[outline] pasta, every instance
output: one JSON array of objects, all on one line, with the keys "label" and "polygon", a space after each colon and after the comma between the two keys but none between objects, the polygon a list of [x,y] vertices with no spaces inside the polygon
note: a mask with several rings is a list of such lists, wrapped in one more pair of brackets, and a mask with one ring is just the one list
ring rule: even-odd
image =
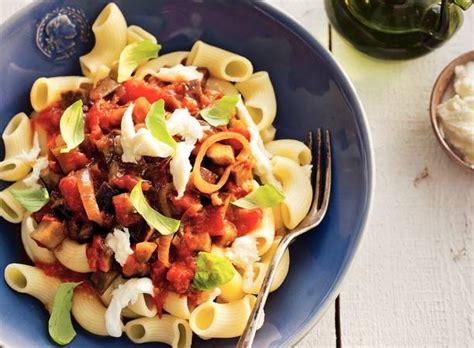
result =
[{"label": "pasta", "polygon": [[93,334],[101,336],[107,336],[108,334],[105,325],[105,314],[106,308],[102,303],[97,295],[91,289],[79,286],[74,292],[71,311],[74,318],[83,329]]},{"label": "pasta", "polygon": [[178,51],[176,52],[172,52],[151,60],[137,69],[134,76],[137,78],[143,78],[148,75],[152,75],[157,73],[162,67],[174,66],[181,63],[185,59],[186,59],[190,52],[184,51]]},{"label": "pasta", "polygon": [[268,152],[275,156],[280,156],[291,159],[297,163],[302,166],[311,164],[312,159],[311,150],[303,143],[299,141],[291,139],[282,139],[269,142],[265,146]]},{"label": "pasta", "polygon": [[258,254],[261,255],[265,254],[270,248],[274,239],[275,235],[275,228],[273,212],[272,208],[267,208],[263,210],[263,215],[260,227],[257,228],[247,235],[251,236],[256,239],[257,243]]},{"label": "pasta", "polygon": [[180,319],[173,316],[165,314],[160,318],[156,317],[152,318],[141,318],[133,320],[127,323],[124,330],[128,337],[135,343],[162,342],[167,344],[174,348],[186,348],[191,347],[192,339],[192,333],[189,324],[186,320]]},{"label": "pasta", "polygon": [[21,157],[22,154],[28,152],[32,146],[32,129],[30,119],[23,113],[18,113],[10,120],[2,135],[5,148],[5,158],[0,164],[0,180],[15,181],[24,178],[32,168],[27,161]]},{"label": "pasta", "polygon": [[113,3],[109,3],[102,11],[97,18],[92,27],[95,38],[95,45],[91,52],[85,55],[80,57],[79,61],[81,66],[82,72],[86,77],[93,77],[96,73],[98,68],[103,65],[111,68],[113,63],[118,60],[121,52],[127,44],[127,23],[120,9]]},{"label": "pasta", "polygon": [[273,171],[278,180],[282,183],[285,200],[281,206],[281,214],[284,225],[289,229],[295,228],[303,219],[307,214],[310,208],[312,200],[312,194],[311,183],[304,169],[292,160],[279,156],[275,156],[272,160]]},{"label": "pasta", "polygon": [[52,103],[61,99],[61,94],[68,91],[79,89],[81,85],[92,83],[92,80],[86,77],[78,76],[63,76],[59,77],[53,77],[49,78],[43,77],[37,79],[33,85],[30,94],[30,101],[32,106],[35,111],[39,112],[43,110]]},{"label": "pasta", "polygon": [[262,71],[254,74],[247,80],[237,83],[235,86],[245,99],[245,105],[253,119],[258,129],[261,131],[270,127],[274,120],[276,115],[276,99],[273,87],[267,72]]},{"label": "pasta", "polygon": [[[254,294],[258,294],[261,288],[267,271],[272,258],[280,241],[279,239],[272,243],[270,250],[262,257],[261,262],[256,262],[253,266],[254,275],[253,280],[249,287],[243,285],[243,290],[247,293]],[[275,277],[270,287],[270,292],[277,290],[282,284],[288,273],[289,267],[290,258],[289,254],[289,250],[287,249],[284,254],[279,264],[278,264]]]},{"label": "pasta", "polygon": [[222,92],[225,95],[234,95],[238,94],[238,90],[237,89],[231,82],[213,77],[209,77],[206,83],[206,87],[212,89]]},{"label": "pasta", "polygon": [[133,25],[132,25],[127,28],[127,44],[130,44],[139,41],[143,40],[147,40],[152,42],[155,43],[157,42],[156,37],[151,34],[139,26]]},{"label": "pasta", "polygon": [[238,82],[247,80],[252,75],[253,67],[250,61],[244,57],[228,51],[207,44],[201,41],[197,41],[193,46],[187,60],[187,65],[194,65],[200,67],[204,67],[208,69],[212,75],[220,79],[233,82]]},{"label": "pasta", "polygon": [[15,263],[11,263],[5,268],[4,273],[5,280],[10,287],[14,290],[21,293],[27,294],[34,297],[43,303],[47,310],[51,311],[54,300],[54,297],[58,288],[60,281],[56,278],[48,276],[41,270],[35,267],[27,265]]},{"label": "pasta", "polygon": [[26,185],[21,182],[16,182],[0,192],[0,216],[6,220],[12,223],[19,223],[21,222],[26,211],[24,207],[14,198],[10,191],[12,189],[23,189]]},{"label": "pasta", "polygon": [[[0,193],[0,216],[12,223],[21,223],[21,238],[25,251],[35,266],[12,263],[5,268],[4,278],[11,289],[40,299],[55,318],[55,311],[71,309],[75,322],[94,335],[120,337],[124,332],[133,343],[162,342],[177,348],[191,347],[193,332],[204,339],[237,337],[242,334],[275,251],[287,230],[296,227],[306,216],[312,201],[310,149],[298,140],[275,139],[276,96],[268,72],[253,72],[252,63],[245,57],[200,41],[195,42],[190,51],[177,51],[158,56],[160,48],[154,35],[137,25],[128,25],[120,9],[111,2],[100,13],[92,27],[95,38],[94,49],[78,59],[84,76],[41,77],[31,86],[30,99],[34,111],[30,118],[24,113],[15,114],[4,131],[5,157],[0,164],[0,180],[15,181]],[[289,271],[290,255],[286,249],[270,291],[274,291],[281,286]],[[56,297],[63,301],[64,308],[53,306]],[[71,332],[70,322],[63,325]],[[50,329],[52,339],[59,343]]]},{"label": "pasta", "polygon": [[78,243],[69,239],[65,239],[54,252],[55,255],[59,262],[67,268],[73,271],[81,273],[86,273],[91,272],[86,252],[87,245]]},{"label": "pasta", "polygon": [[54,264],[57,260],[53,252],[45,248],[41,247],[31,238],[31,234],[36,230],[36,224],[33,218],[29,215],[24,217],[21,223],[21,237],[24,248],[27,254],[31,260],[35,262],[39,262],[45,264]]},{"label": "pasta", "polygon": [[189,322],[192,330],[198,335],[205,338],[228,338],[240,336],[244,329],[252,309],[252,295],[248,295],[241,299],[227,303],[220,304],[213,302],[207,302],[197,307],[191,314]]}]

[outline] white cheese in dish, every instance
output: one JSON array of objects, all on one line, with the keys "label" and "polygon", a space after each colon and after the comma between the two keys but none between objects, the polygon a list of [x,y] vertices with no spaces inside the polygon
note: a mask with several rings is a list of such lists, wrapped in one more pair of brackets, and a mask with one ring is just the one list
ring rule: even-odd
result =
[{"label": "white cheese in dish", "polygon": [[463,65],[459,65],[455,67],[455,71],[456,79],[455,77],[454,87],[456,92],[460,97],[464,98],[469,96],[474,97],[474,60]]},{"label": "white cheese in dish", "polygon": [[32,162],[32,171],[23,181],[24,184],[30,187],[34,187],[39,186],[38,182],[40,178],[41,171],[49,166],[49,162],[47,158],[45,157],[40,157]]},{"label": "white cheese in dish", "polygon": [[199,122],[196,118],[190,115],[188,109],[176,109],[171,115],[169,119],[166,122],[167,128],[171,136],[180,135],[186,142],[195,144],[199,140],[203,137],[203,133],[205,129]]},{"label": "white cheese in dish", "polygon": [[253,264],[260,259],[258,254],[257,243],[255,238],[248,236],[244,236],[235,239],[230,248],[227,248],[224,253],[227,258],[235,265],[240,268],[244,270],[244,288],[246,287],[251,288],[253,281]]},{"label": "white cheese in dish", "polygon": [[438,107],[438,111],[441,121],[440,127],[445,137],[451,145],[457,149],[463,156],[465,161],[474,166],[474,96],[462,98],[458,95],[455,95],[454,97],[439,105]]},{"label": "white cheese in dish", "polygon": [[203,76],[202,72],[197,71],[197,67],[193,66],[183,66],[181,63],[170,68],[164,67],[160,69],[156,75],[160,80],[168,82],[183,82],[195,80],[201,80]]},{"label": "white cheese in dish", "polygon": [[133,250],[131,249],[130,242],[130,236],[128,228],[123,228],[123,231],[119,229],[115,228],[113,232],[108,234],[104,243],[114,251],[114,256],[116,261],[122,266],[124,265],[129,255],[133,254]]},{"label": "white cheese in dish", "polygon": [[251,137],[250,144],[250,148],[255,161],[255,173],[261,178],[263,182],[272,184],[278,188],[281,188],[281,185],[273,174],[272,167],[270,160],[270,155],[265,148],[259,132],[250,114],[240,98],[236,106],[237,110],[238,116],[246,124]]},{"label": "white cheese in dish", "polygon": [[120,138],[123,151],[122,158],[122,162],[135,163],[143,157],[141,156],[160,157],[165,158],[169,156],[173,153],[173,149],[165,143],[161,142],[154,137],[148,129],[143,128],[136,131],[132,116],[134,105],[132,102],[124,114],[121,123],[121,136]]},{"label": "white cheese in dish", "polygon": [[113,291],[111,301],[105,313],[105,322],[107,333],[113,337],[121,337],[123,329],[123,324],[121,320],[121,310],[130,304],[137,301],[140,294],[146,294],[153,295],[153,285],[151,279],[145,277],[143,278],[132,278],[123,284],[119,285],[117,289]]},{"label": "white cheese in dish", "polygon": [[185,142],[179,142],[177,145],[176,152],[170,162],[170,172],[173,179],[173,183],[178,194],[177,197],[180,198],[183,196],[185,190],[191,174],[192,168],[189,157],[194,148],[194,144]]}]

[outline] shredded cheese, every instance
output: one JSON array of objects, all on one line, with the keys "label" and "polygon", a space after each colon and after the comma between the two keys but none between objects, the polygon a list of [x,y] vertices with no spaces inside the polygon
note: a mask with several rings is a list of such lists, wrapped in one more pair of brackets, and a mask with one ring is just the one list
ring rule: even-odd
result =
[{"label": "shredded cheese", "polygon": [[105,313],[105,322],[107,333],[113,337],[121,337],[123,329],[123,324],[121,320],[121,311],[130,303],[134,303],[137,301],[140,294],[148,294],[153,295],[153,285],[151,279],[145,277],[143,278],[133,278],[118,286],[119,287],[112,292],[112,299]]},{"label": "shredded cheese", "polygon": [[278,188],[281,188],[281,185],[273,174],[272,166],[270,160],[271,156],[269,152],[265,149],[264,144],[257,127],[247,109],[240,98],[236,106],[238,117],[246,124],[251,137],[250,144],[250,148],[255,160],[255,173],[261,178],[263,182],[272,184]]},{"label": "shredded cheese", "polygon": [[226,249],[224,253],[227,258],[236,266],[244,270],[244,287],[251,288],[253,281],[253,264],[260,259],[258,253],[257,244],[256,239],[250,236],[244,236],[242,237],[236,238],[231,247]]},{"label": "shredded cheese", "polygon": [[183,66],[181,63],[170,68],[162,67],[156,75],[160,80],[168,82],[183,82],[195,80],[200,80],[203,78],[203,74],[201,72],[197,71],[197,67],[193,66]]},{"label": "shredded cheese", "polygon": [[133,254],[133,250],[131,249],[130,242],[130,236],[128,228],[123,228],[123,231],[119,229],[115,228],[113,232],[108,234],[104,243],[113,250],[115,259],[123,267],[129,255]]},{"label": "shredded cheese", "polygon": [[183,196],[185,190],[191,174],[192,168],[189,158],[194,148],[194,144],[189,143],[185,142],[179,142],[177,145],[176,152],[174,156],[170,162],[170,172],[173,179],[173,183],[178,194],[177,197],[179,198]]},{"label": "shredded cheese", "polygon": [[173,153],[173,149],[165,143],[161,142],[154,137],[148,129],[143,128],[136,131],[132,116],[134,105],[132,102],[124,114],[121,123],[121,135],[120,139],[123,151],[122,158],[122,162],[135,163],[143,157],[141,156],[160,157],[165,158],[169,156]]}]

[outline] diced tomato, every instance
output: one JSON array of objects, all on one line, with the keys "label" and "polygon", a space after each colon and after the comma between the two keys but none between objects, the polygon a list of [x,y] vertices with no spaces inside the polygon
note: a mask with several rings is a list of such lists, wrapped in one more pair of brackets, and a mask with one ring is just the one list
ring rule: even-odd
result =
[{"label": "diced tomato", "polygon": [[68,269],[58,262],[52,264],[48,264],[39,262],[35,262],[35,266],[43,271],[46,275],[59,278],[62,282],[79,282],[84,281],[88,278],[88,274],[84,273],[78,273]]},{"label": "diced tomato", "polygon": [[166,278],[166,274],[168,269],[163,263],[158,260],[156,260],[151,266],[151,272],[150,276],[153,283],[155,287],[161,287],[163,282]]},{"label": "diced tomato", "polygon": [[[119,189],[123,189],[128,191],[131,192],[132,190],[138,182],[139,180],[140,179],[132,175],[127,175],[129,174],[114,178],[111,181],[111,185]],[[149,183],[143,180],[142,185],[142,189],[144,192],[148,191],[151,187]]]},{"label": "diced tomato", "polygon": [[129,255],[125,263],[122,268],[122,274],[128,277],[135,276],[143,276],[150,272],[150,265],[147,263],[140,263],[137,259],[135,254],[130,254],[132,255]]},{"label": "diced tomato", "polygon": [[150,109],[151,105],[146,98],[142,97],[138,97],[140,98],[136,99],[135,104],[133,111],[133,119],[135,124],[145,123],[146,116]]},{"label": "diced tomato", "polygon": [[140,221],[141,217],[135,210],[133,206],[128,193],[124,193],[113,197],[112,200],[115,210],[116,218],[119,224],[123,226],[129,226],[134,224]]},{"label": "diced tomato", "polygon": [[120,100],[123,103],[127,103],[136,100],[140,97],[144,97],[148,102],[153,103],[158,100],[163,99],[167,108],[173,110],[181,107],[181,104],[171,92],[158,86],[150,84],[141,80],[135,79],[129,79],[123,83],[124,93]]},{"label": "diced tomato", "polygon": [[224,226],[225,228],[224,218],[219,208],[212,206],[207,206],[198,213],[191,221],[192,233],[209,233],[210,236],[220,236],[224,234]]},{"label": "diced tomato", "polygon": [[258,208],[248,210],[235,207],[233,207],[228,210],[227,218],[236,226],[239,237],[248,233],[257,228],[262,218],[262,210]]},{"label": "diced tomato", "polygon": [[166,279],[170,282],[170,284],[174,290],[178,293],[185,293],[189,289],[191,281],[194,277],[194,269],[192,269],[187,265],[183,263],[179,262],[174,262],[169,270],[166,275]]},{"label": "diced tomato", "polygon": [[164,305],[168,292],[168,291],[158,288],[155,287],[154,290],[153,297],[157,310],[157,314],[159,318],[161,318]]},{"label": "diced tomato", "polygon": [[60,119],[64,111],[64,110],[61,106],[60,102],[57,102],[48,107],[37,114],[33,119],[33,124],[42,128],[50,135],[57,134],[59,133],[59,129]]},{"label": "diced tomato", "polygon": [[89,160],[85,154],[76,149],[75,149],[65,153],[57,153],[56,158],[64,173],[70,173],[70,172],[84,168],[89,162]]},{"label": "diced tomato", "polygon": [[87,246],[86,250],[86,254],[88,259],[89,266],[92,271],[96,271],[109,272],[111,268],[112,254],[111,250],[106,246],[104,242],[104,238],[99,235],[94,235],[93,240],[91,244]]},{"label": "diced tomato", "polygon": [[176,209],[178,214],[182,214],[183,213],[190,208],[193,207],[199,206],[199,208],[201,208],[200,199],[198,195],[192,192],[185,192],[183,196],[180,198],[178,198],[174,196],[170,199],[173,205]]},{"label": "diced tomato", "polygon": [[100,115],[98,112],[92,111],[97,109],[96,104],[94,104],[91,110],[86,114],[85,118],[86,132],[89,133],[92,139],[99,139],[103,134],[102,130],[100,126]]},{"label": "diced tomato", "polygon": [[32,218],[38,223],[40,223],[45,217],[49,216],[52,212],[52,210],[51,205],[52,205],[51,201],[43,207],[38,211],[31,214]]},{"label": "diced tomato", "polygon": [[79,214],[81,216],[85,215],[84,207],[83,206],[78,187],[78,180],[74,173],[72,173],[67,176],[62,178],[59,183],[59,188],[62,195],[68,208],[75,214]]},{"label": "diced tomato", "polygon": [[[234,151],[239,152],[243,147],[241,143],[238,140],[234,139],[228,139],[222,142],[225,143],[229,145],[231,145],[234,150]],[[241,134],[242,135],[249,141],[250,141],[250,133],[247,129],[241,128],[229,128],[229,131]]]},{"label": "diced tomato", "polygon": [[119,126],[124,113],[127,107],[117,105],[102,99],[95,103],[91,108],[87,114],[86,119],[86,123],[88,118],[95,119],[99,119],[99,124],[102,130],[109,131]]}]

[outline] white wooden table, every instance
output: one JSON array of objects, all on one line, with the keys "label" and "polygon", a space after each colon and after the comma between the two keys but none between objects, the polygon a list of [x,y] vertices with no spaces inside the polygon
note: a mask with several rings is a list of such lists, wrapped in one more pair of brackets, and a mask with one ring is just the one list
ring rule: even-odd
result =
[{"label": "white wooden table", "polygon": [[[326,47],[331,47],[334,56],[351,78],[367,112],[374,145],[376,166],[376,189],[371,216],[362,247],[342,288],[338,306],[332,306],[323,318],[297,346],[301,347],[372,346],[474,347],[474,176],[457,167],[443,152],[432,132],[428,114],[428,104],[432,86],[439,72],[453,58],[464,52],[474,49],[474,8],[466,13],[464,26],[451,41],[433,53],[420,59],[400,62],[388,62],[371,59],[357,52],[341,39],[328,24],[322,0],[272,0],[269,1],[294,17]],[[0,21],[2,22],[13,13],[34,0],[0,0]]]}]

